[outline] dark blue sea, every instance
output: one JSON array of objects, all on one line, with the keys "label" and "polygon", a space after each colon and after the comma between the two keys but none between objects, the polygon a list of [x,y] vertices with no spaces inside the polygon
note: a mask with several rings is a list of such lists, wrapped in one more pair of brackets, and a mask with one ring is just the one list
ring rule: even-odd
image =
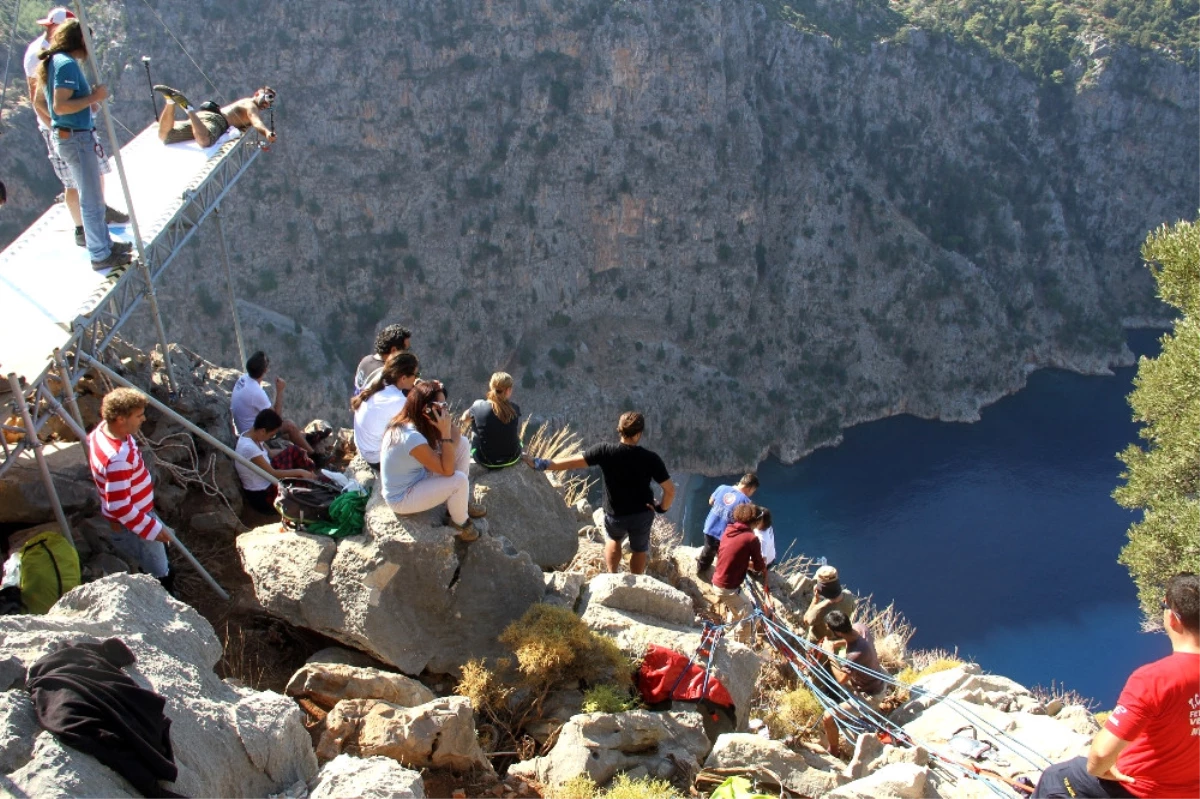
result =
[{"label": "dark blue sea", "polygon": [[[1141,633],[1134,585],[1116,558],[1134,515],[1111,500],[1122,466],[1114,455],[1139,438],[1126,401],[1136,369],[1122,368],[1112,377],[1088,377],[1051,369],[1034,373],[1023,390],[984,409],[978,424],[946,423],[901,416],[848,428],[841,446],[818,451],[793,466],[768,461],[758,470],[762,485],[754,501],[772,509],[780,554],[794,541],[793,552],[825,558],[840,571],[843,583],[860,595],[872,594],[879,607],[892,601],[917,629],[910,647],[955,650],[991,672],[1003,674],[1027,686],[1065,686],[1097,701],[1100,709],[1111,709],[1128,674],[1137,666],[1170,652],[1166,636]],[[694,480],[684,521],[689,541],[699,543],[709,493],[731,478]],[[1129,339],[1135,354],[1155,354],[1161,332],[1137,331]]]}]

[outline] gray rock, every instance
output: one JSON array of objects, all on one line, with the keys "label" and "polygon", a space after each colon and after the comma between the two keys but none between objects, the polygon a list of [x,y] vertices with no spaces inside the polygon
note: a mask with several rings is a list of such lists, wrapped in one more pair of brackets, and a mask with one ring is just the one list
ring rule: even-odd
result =
[{"label": "gray rock", "polygon": [[6,774],[15,770],[29,761],[32,756],[34,740],[41,729],[39,725],[31,697],[26,691],[18,689],[0,692],[0,773]]},{"label": "gray rock", "polygon": [[794,752],[781,742],[746,733],[732,733],[719,736],[703,766],[707,769],[745,769],[748,777],[773,783],[778,779],[787,790],[805,796],[822,796],[846,780],[841,777],[842,763],[834,757],[806,750],[802,754]]},{"label": "gray rock", "polygon": [[929,761],[929,752],[923,747],[898,747],[883,743],[876,734],[862,734],[857,740],[853,757],[843,773],[848,780],[857,780],[869,775],[893,763],[909,763],[925,767]]},{"label": "gray rock", "polygon": [[543,704],[541,717],[525,727],[525,731],[539,743],[544,743],[556,731],[573,717],[581,713],[584,700],[583,691],[576,689],[551,691]]},{"label": "gray rock", "polygon": [[1054,716],[1055,721],[1060,722],[1079,734],[1090,737],[1100,730],[1101,726],[1093,714],[1087,707],[1080,705],[1068,705],[1060,710],[1058,714]]},{"label": "gray rock", "polygon": [[[38,524],[54,518],[55,511],[47,493],[33,451],[27,450],[11,462],[11,466],[0,478],[0,523],[13,524]],[[51,442],[44,445],[43,452],[52,476],[56,492],[64,510],[69,514],[99,507],[99,500],[87,461],[86,448],[77,442]]]},{"label": "gray rock", "polygon": [[[137,662],[126,669],[136,682],[166,697],[165,714],[172,719],[171,734],[179,777],[169,788],[186,795],[205,796],[265,795],[316,775],[317,764],[301,713],[292,700],[278,694],[234,686],[219,679],[212,668],[222,655],[221,645],[208,622],[193,609],[170,598],[155,579],[147,576],[123,574],[80,586],[65,596],[45,615],[0,617],[0,648],[16,657],[26,668],[59,641],[121,638],[135,654]],[[89,756],[59,747],[50,735],[39,736],[29,761],[10,774],[13,792],[44,796],[107,796],[137,795],[123,780]]]},{"label": "gray rock", "polygon": [[192,532],[199,533],[222,533],[244,529],[239,519],[227,508],[220,506],[214,510],[189,516],[189,527]]},{"label": "gray rock", "polygon": [[505,654],[496,637],[544,594],[542,572],[525,553],[507,554],[501,540],[487,535],[470,544],[459,543],[441,522],[442,509],[398,519],[375,490],[368,505],[365,533],[336,541],[303,533],[279,533],[273,525],[238,536],[237,547],[244,569],[253,581],[256,598],[266,609],[296,625],[306,627],[364,651],[405,673],[452,672],[471,658]]},{"label": "gray rock", "polygon": [[412,768],[445,768],[457,771],[480,769],[491,772],[491,765],[478,743],[470,700],[452,695],[410,709],[372,699],[347,699],[338,703],[324,720],[326,728],[317,747],[317,755],[323,759],[330,759],[349,751],[367,757],[378,755],[390,758]]},{"label": "gray rock", "polygon": [[[670,648],[687,656],[695,652],[700,642],[700,631],[695,628],[669,624],[662,620],[613,609],[591,602],[581,617],[590,629],[613,637],[624,652],[635,657],[641,657],[650,644],[656,644]],[[750,701],[754,693],[762,661],[752,649],[725,638],[714,652],[712,675],[721,681],[729,692],[735,704],[738,729],[745,729],[749,716]]]},{"label": "gray rock", "polygon": [[285,690],[286,695],[297,697],[306,697],[329,709],[343,699],[377,699],[405,707],[412,707],[432,701],[436,698],[432,691],[420,682],[404,675],[375,669],[338,664],[309,662],[292,676]]},{"label": "gray rock", "polygon": [[344,647],[332,646],[317,651],[307,658],[306,663],[342,664],[366,668],[377,668],[382,664],[376,659],[365,653],[355,649],[348,649]]},{"label": "gray rock", "polygon": [[615,714],[597,713],[577,715],[564,725],[554,746],[547,755],[513,765],[508,773],[535,779],[547,785],[557,785],[581,774],[586,774],[599,785],[605,784],[617,774],[641,768],[650,776],[690,784],[710,746],[704,731],[702,717],[696,713],[653,713],[642,709]]},{"label": "gray rock", "polygon": [[546,589],[546,593],[542,601],[547,604],[574,609],[578,600],[585,581],[585,575],[581,572],[549,572],[544,575]]},{"label": "gray rock", "polygon": [[421,799],[425,796],[423,781],[419,772],[407,769],[391,758],[379,756],[360,758],[342,754],[325,764],[316,778],[308,794],[308,799],[395,799],[406,797]]},{"label": "gray rock", "polygon": [[926,788],[929,776],[929,768],[909,763],[897,763],[885,767],[867,777],[848,783],[826,794],[826,799],[880,799],[880,797],[890,797],[896,799],[923,799],[926,795]]},{"label": "gray rock", "polygon": [[692,602],[686,594],[652,577],[627,573],[615,574],[598,574],[585,585],[581,598],[581,605],[583,612],[592,604],[663,620],[671,624],[687,626],[693,623],[694,617]]},{"label": "gray rock", "polygon": [[0,659],[0,691],[6,691],[13,687],[23,685],[25,680],[26,672],[25,666],[17,658],[10,656]]},{"label": "gray rock", "polygon": [[472,481],[476,497],[487,509],[492,535],[507,538],[518,550],[527,552],[535,563],[544,568],[563,567],[574,558],[578,545],[576,530],[578,524],[575,515],[543,473],[537,472],[521,464],[512,467],[491,471],[478,467],[472,468]]}]

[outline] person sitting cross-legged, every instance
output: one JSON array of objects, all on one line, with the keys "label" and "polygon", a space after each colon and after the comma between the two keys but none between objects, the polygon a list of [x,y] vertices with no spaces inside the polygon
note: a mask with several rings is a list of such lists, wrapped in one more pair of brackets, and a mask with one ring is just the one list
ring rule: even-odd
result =
[{"label": "person sitting cross-legged", "polygon": [[882,670],[873,641],[865,624],[853,624],[842,611],[832,610],[824,619],[832,635],[821,643],[822,650],[835,654],[868,671],[862,671],[830,658],[829,667],[834,678],[851,696],[823,714],[822,723],[826,747],[832,755],[839,755],[839,738],[837,718],[846,721],[863,717],[867,712],[864,707],[877,712],[887,694],[887,684],[878,675]]},{"label": "person sitting cross-legged", "polygon": [[452,428],[452,420],[447,408],[446,395],[442,382],[431,380],[418,383],[409,391],[404,407],[389,424],[383,436],[380,465],[383,497],[397,516],[416,514],[445,503],[448,511],[447,524],[456,531],[456,537],[465,542],[473,541],[480,537],[471,520],[487,515],[482,507],[470,503],[469,469],[470,458],[465,439]]},{"label": "person sitting cross-legged", "polygon": [[351,399],[351,406],[354,416],[354,438],[357,449],[374,473],[379,474],[382,442],[385,431],[392,420],[405,406],[407,395],[413,388],[420,373],[419,359],[411,352],[397,352],[388,357],[381,374],[362,391]]},{"label": "person sitting cross-legged", "polygon": [[[317,479],[317,475],[311,471],[303,469],[279,469],[272,465],[270,455],[265,445],[281,428],[283,420],[273,409],[267,408],[257,414],[252,429],[240,435],[236,443],[235,452],[277,479],[290,478]],[[270,515],[276,512],[273,505],[277,492],[276,484],[236,460],[234,465],[243,489],[243,496],[249,506],[259,513]]]},{"label": "person sitting cross-legged", "polygon": [[520,437],[520,407],[511,401],[513,390],[513,378],[507,372],[496,372],[491,376],[487,398],[475,402],[462,416],[462,422],[468,426],[471,444],[471,455],[477,464],[493,470],[511,466],[521,461],[523,449]]}]

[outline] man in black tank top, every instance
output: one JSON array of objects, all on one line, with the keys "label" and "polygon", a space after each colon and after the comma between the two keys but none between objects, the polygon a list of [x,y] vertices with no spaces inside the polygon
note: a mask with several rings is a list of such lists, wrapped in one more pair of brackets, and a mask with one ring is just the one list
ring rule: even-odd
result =
[{"label": "man in black tank top", "polygon": [[[650,531],[656,513],[666,513],[674,500],[675,488],[663,461],[656,453],[638,446],[646,424],[641,413],[631,411],[622,415],[618,423],[619,443],[598,444],[585,451],[582,456],[557,460],[535,459],[533,463],[535,469],[556,471],[599,466],[603,474],[606,545],[605,560],[609,573],[619,573],[623,541],[628,535],[631,549],[630,569],[633,574],[644,574],[648,558]],[[651,480],[662,487],[662,502],[655,503]]]}]

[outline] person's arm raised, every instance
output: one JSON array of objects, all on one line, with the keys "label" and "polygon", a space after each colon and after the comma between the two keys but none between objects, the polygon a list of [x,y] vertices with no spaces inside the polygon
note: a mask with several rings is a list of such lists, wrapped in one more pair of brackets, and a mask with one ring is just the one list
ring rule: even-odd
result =
[{"label": "person's arm raised", "polygon": [[416,446],[411,452],[412,456],[427,470],[439,476],[449,476],[454,473],[455,461],[455,446],[462,446],[464,442],[450,435],[451,417],[443,408],[435,406],[428,406],[433,408],[433,412],[430,417],[434,422],[439,432],[440,445],[437,451],[426,443]]}]

